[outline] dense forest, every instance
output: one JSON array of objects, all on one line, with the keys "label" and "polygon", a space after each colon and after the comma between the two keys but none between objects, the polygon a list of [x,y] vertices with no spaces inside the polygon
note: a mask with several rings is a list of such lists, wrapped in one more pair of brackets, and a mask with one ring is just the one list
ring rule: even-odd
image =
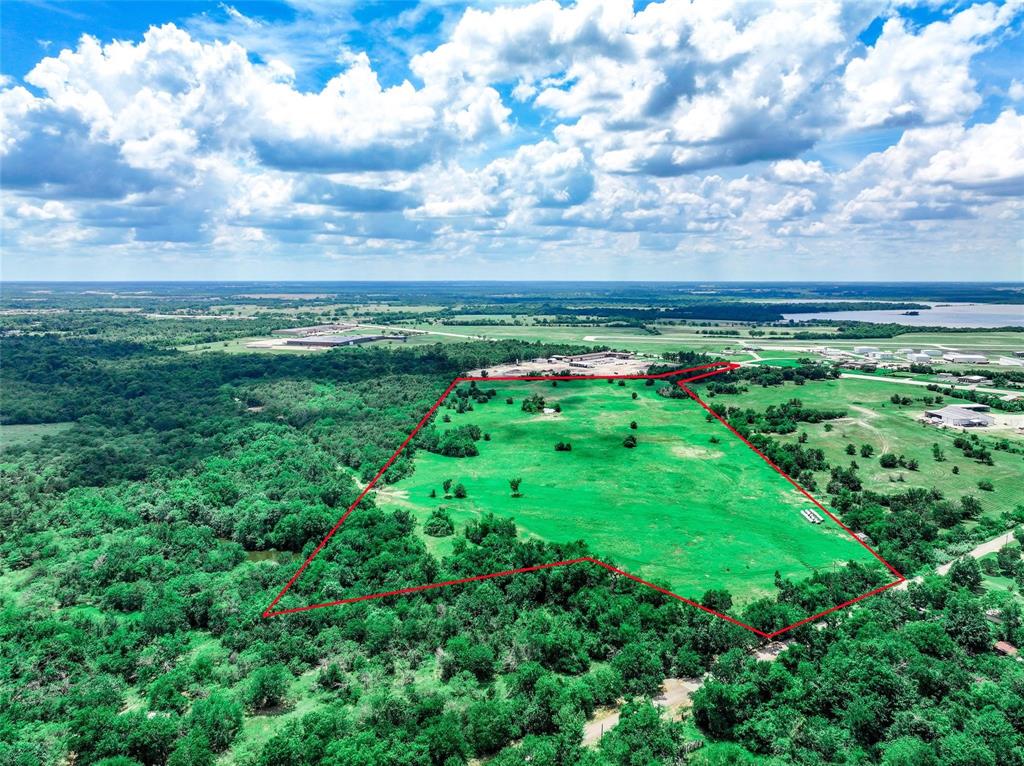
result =
[{"label": "dense forest", "polygon": [[[458,766],[479,758],[494,766],[651,766],[655,764],[1024,764],[1024,665],[992,654],[993,640],[1024,641],[1020,609],[984,593],[974,561],[792,631],[792,642],[775,663],[754,659],[755,635],[596,566],[560,568],[328,610],[263,619],[260,614],[283,583],[450,381],[469,367],[570,351],[569,347],[508,341],[380,349],[344,349],[316,355],[184,354],[166,345],[67,333],[11,335],[3,340],[2,423],[70,425],[64,430],[4,447],[0,469],[0,764],[147,766],[234,763],[264,765]],[[378,510],[370,495],[317,559],[295,589],[335,597],[587,555],[585,544],[548,544],[519,534],[512,520],[491,518],[458,530],[452,556],[433,556],[407,513]],[[812,450],[775,439],[792,425],[836,418],[842,407],[814,411],[797,400],[763,413],[727,405],[731,393],[746,385],[809,384],[832,373],[814,364],[795,368],[758,368],[703,382],[718,411],[796,475],[835,471],[827,491],[844,517],[867,529],[883,551],[910,574],[933,563],[932,542],[978,511],[963,500],[896,492],[883,497],[859,489],[853,468],[831,465]],[[780,626],[882,583],[880,572],[851,566],[797,583],[778,578],[776,594],[746,607],[747,620]],[[688,720],[662,718],[652,701],[665,677],[705,677]],[[467,454],[476,433],[433,441],[429,432],[390,468],[386,481],[408,474],[416,448]],[[582,745],[584,723],[597,707],[623,701],[622,722],[589,748]],[[1003,575],[1024,580],[1019,546],[1008,546],[999,563]],[[731,594],[716,589],[701,596],[708,606],[728,609]],[[666,361],[700,364],[709,358],[687,353]],[[987,621],[985,610],[998,606],[1000,622]]]}]

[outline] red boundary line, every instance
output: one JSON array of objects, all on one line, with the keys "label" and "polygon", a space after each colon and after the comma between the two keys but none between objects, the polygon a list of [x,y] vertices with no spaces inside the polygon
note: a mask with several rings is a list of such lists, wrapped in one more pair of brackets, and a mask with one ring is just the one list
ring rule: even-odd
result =
[{"label": "red boundary line", "polygon": [[[719,415],[685,384],[740,368],[737,363],[715,362],[705,365],[657,374],[617,375],[547,375],[525,376],[456,377],[427,411],[409,434],[288,581],[264,611],[262,617],[267,618],[387,597],[411,594],[438,588],[581,563],[595,564],[752,632],[765,639],[770,639],[905,582],[906,578],[819,502],[813,496]],[[388,591],[309,605],[278,610],[274,608],[360,503],[458,384],[464,382],[572,380],[662,379],[699,370],[707,371],[675,382],[678,386],[829,517],[896,576],[896,580],[770,633],[760,630],[726,614],[679,595],[593,557],[584,557]]]}]

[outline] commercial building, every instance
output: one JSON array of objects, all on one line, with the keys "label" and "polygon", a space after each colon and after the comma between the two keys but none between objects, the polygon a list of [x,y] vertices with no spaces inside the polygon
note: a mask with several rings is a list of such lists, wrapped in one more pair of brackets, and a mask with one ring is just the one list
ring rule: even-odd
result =
[{"label": "commercial building", "polygon": [[986,427],[994,424],[995,418],[985,413],[989,411],[989,406],[978,404],[964,404],[960,405],[950,405],[937,410],[930,410],[925,412],[925,419],[934,425],[940,425],[950,427]]},{"label": "commercial building", "polygon": [[982,355],[974,354],[967,354],[955,352],[950,352],[943,355],[943,359],[951,363],[972,364],[988,364],[988,358]]},{"label": "commercial building", "polygon": [[955,378],[957,383],[965,385],[987,385],[991,383],[991,379],[978,375],[962,375]]},{"label": "commercial building", "polygon": [[325,333],[333,333],[340,332],[352,329],[356,325],[350,324],[346,324],[330,323],[303,327],[278,329],[273,331],[273,335],[302,337]]},{"label": "commercial building", "polygon": [[932,361],[932,357],[924,353],[908,353],[905,358],[912,363],[920,363],[927,364]]},{"label": "commercial building", "polygon": [[855,346],[853,350],[856,354],[866,355],[876,353],[880,350],[878,347],[870,346]]},{"label": "commercial building", "polygon": [[585,368],[590,368],[620,361],[634,359],[635,355],[630,352],[604,351],[577,355],[556,355],[549,358],[551,362],[567,364],[572,367]]},{"label": "commercial building", "polygon": [[378,341],[390,340],[405,342],[407,338],[403,335],[368,335],[362,336],[320,335],[298,338],[290,338],[285,341],[285,345],[290,346],[313,347],[338,347],[358,345]]}]

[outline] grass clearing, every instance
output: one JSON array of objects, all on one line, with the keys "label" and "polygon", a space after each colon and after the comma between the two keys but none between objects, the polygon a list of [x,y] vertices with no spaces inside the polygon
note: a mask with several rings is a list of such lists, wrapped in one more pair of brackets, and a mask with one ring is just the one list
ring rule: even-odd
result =
[{"label": "grass clearing", "polygon": [[[381,505],[408,508],[421,524],[440,505],[450,512],[459,535],[465,523],[488,512],[514,518],[520,533],[555,542],[586,541],[595,556],[688,597],[699,598],[708,588],[728,588],[738,607],[774,592],[774,572],[797,579],[851,560],[874,564],[876,559],[834,523],[808,524],[799,513],[812,505],[762,459],[718,423],[707,423],[704,411],[690,399],[667,399],[641,381],[629,381],[623,386],[598,381],[497,383],[495,398],[461,414],[454,410],[455,395],[449,397],[434,423],[439,431],[474,424],[492,438],[476,442],[479,456],[458,458],[418,451],[415,474],[379,491],[376,499]],[[561,412],[533,413],[521,411],[524,397],[541,394],[548,409],[561,408]],[[467,498],[445,499],[442,484],[447,479],[465,485]],[[432,550],[443,556],[451,547],[453,538],[425,538]],[[511,478],[522,478],[521,497],[513,497],[509,485]],[[636,448],[625,448],[622,441],[632,434],[639,440]],[[571,452],[554,450],[558,441],[571,443]]]},{"label": "grass clearing", "polygon": [[[808,434],[807,446],[821,448],[830,464],[844,466],[855,460],[860,467],[860,476],[866,489],[887,494],[915,487],[938,489],[949,498],[956,499],[964,495],[974,495],[982,502],[985,513],[995,515],[1011,510],[1024,499],[1024,455],[992,449],[995,465],[989,466],[967,458],[952,443],[961,434],[959,430],[937,428],[920,423],[917,418],[929,407],[922,399],[936,394],[921,387],[901,386],[861,379],[841,379],[825,381],[809,381],[802,386],[790,385],[767,387],[750,386],[746,393],[719,397],[713,400],[717,404],[751,408],[760,411],[796,398],[815,409],[846,408],[847,417],[818,424],[800,423],[796,434],[772,435],[781,441],[795,441],[801,431]],[[902,454],[919,462],[920,470],[884,469],[879,464],[879,455],[885,452]],[[990,447],[1004,438],[1017,445],[1024,445],[1022,437],[1008,430],[990,431],[982,429],[975,432]],[[894,393],[913,398],[913,404],[902,406],[890,402]],[[859,453],[862,444],[870,444],[874,451],[872,458],[862,458]],[[991,480],[994,491],[979,491],[978,481]],[[939,463],[933,454],[934,444],[939,446],[945,461]],[[858,454],[852,457],[845,452],[846,444],[855,444]],[[945,397],[942,406],[963,401],[952,397]],[[827,483],[828,475],[823,473],[818,476],[821,487]],[[955,465],[960,473],[952,472]]]},{"label": "grass clearing", "polygon": [[0,425],[0,450],[10,447],[33,443],[48,436],[54,436],[70,429],[75,423],[70,422],[64,422],[22,425]]}]

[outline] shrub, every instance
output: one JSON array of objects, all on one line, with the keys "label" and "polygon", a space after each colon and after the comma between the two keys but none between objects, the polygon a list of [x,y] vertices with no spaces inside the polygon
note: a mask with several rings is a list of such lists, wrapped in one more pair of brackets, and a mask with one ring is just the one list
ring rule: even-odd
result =
[{"label": "shrub", "polygon": [[438,508],[432,512],[430,516],[424,523],[423,528],[426,535],[433,537],[443,537],[452,535],[454,532],[454,526],[451,518],[447,511],[443,508]]}]

